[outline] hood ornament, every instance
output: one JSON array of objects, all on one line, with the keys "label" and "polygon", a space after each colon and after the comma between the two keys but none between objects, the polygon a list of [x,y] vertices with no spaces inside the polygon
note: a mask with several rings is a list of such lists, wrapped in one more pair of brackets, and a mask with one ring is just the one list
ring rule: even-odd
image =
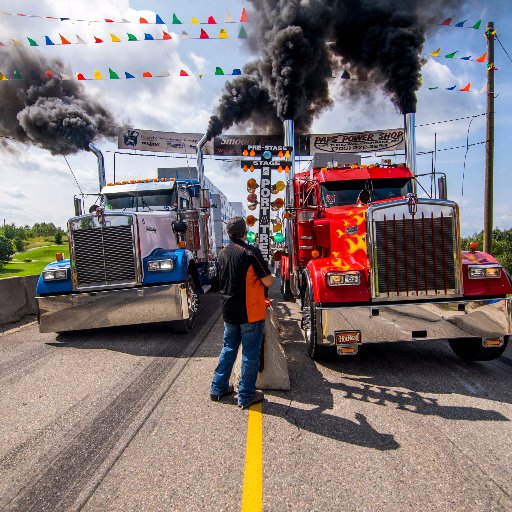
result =
[{"label": "hood ornament", "polygon": [[94,212],[100,224],[103,225],[105,224],[105,212],[104,208],[100,207],[97,207]]},{"label": "hood ornament", "polygon": [[411,193],[407,195],[407,200],[409,212],[412,217],[414,217],[417,212],[418,206],[418,198],[416,194]]}]

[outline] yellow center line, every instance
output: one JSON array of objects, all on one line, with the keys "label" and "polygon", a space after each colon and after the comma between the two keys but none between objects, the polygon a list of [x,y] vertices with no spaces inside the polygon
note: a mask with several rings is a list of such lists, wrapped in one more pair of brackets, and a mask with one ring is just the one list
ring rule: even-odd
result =
[{"label": "yellow center line", "polygon": [[246,453],[244,473],[242,504],[241,512],[259,512],[263,510],[263,460],[262,462],[263,450],[262,419],[262,403],[253,405],[249,409],[247,436],[246,443]]}]

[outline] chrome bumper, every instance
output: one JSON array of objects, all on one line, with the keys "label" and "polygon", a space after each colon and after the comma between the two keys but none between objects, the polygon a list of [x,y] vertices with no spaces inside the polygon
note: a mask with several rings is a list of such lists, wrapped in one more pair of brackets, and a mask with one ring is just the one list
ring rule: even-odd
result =
[{"label": "chrome bumper", "polygon": [[462,300],[446,302],[417,304],[378,305],[349,307],[318,307],[316,313],[317,337],[318,343],[322,345],[335,345],[335,333],[350,333],[350,331],[360,331],[361,343],[371,343],[397,341],[409,341],[417,339],[440,339],[470,337],[478,337],[484,339],[503,339],[511,334],[512,320],[512,298],[488,301],[466,301]]},{"label": "chrome bumper", "polygon": [[189,311],[185,284],[173,284],[171,285],[78,293],[67,295],[36,297],[39,310],[39,326],[40,332],[59,332],[127,325],[179,320],[189,318]]}]

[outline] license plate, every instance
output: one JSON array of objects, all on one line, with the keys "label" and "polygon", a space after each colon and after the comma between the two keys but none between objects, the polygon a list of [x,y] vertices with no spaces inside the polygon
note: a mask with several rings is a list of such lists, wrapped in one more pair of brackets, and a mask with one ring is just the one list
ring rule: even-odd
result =
[{"label": "license plate", "polygon": [[339,331],[335,332],[335,345],[347,345],[360,344],[362,341],[361,331],[352,330],[354,331]]}]

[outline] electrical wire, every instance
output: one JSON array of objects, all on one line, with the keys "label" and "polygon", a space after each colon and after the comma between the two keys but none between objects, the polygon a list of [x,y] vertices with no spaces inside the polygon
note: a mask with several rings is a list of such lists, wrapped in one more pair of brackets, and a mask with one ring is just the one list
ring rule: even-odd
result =
[{"label": "electrical wire", "polygon": [[512,62],[512,59],[510,55],[507,50],[506,50],[499,37],[497,36],[496,35],[496,39],[499,43],[505,53],[511,62]]},{"label": "electrical wire", "polygon": [[81,188],[73,171],[65,155],[63,155],[63,159],[64,158],[73,177],[76,183],[79,190],[83,197],[84,194]]}]

